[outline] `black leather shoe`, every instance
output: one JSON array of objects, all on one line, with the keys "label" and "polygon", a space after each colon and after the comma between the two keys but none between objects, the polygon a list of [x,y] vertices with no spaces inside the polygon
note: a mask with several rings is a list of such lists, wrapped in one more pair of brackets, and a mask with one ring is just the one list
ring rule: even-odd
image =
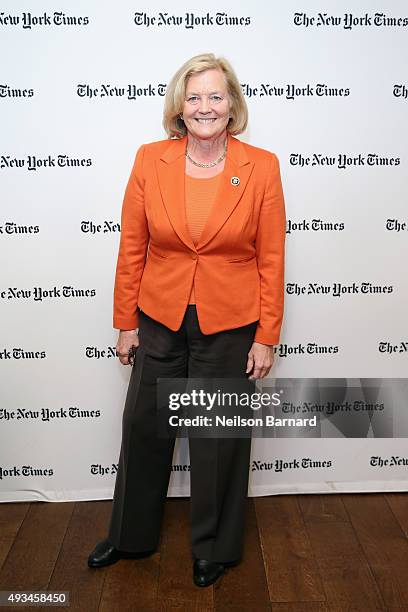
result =
[{"label": "black leather shoe", "polygon": [[214,562],[202,559],[195,559],[193,567],[193,576],[194,582],[197,586],[204,587],[209,586],[215,582],[225,571],[225,567],[224,563]]},{"label": "black leather shoe", "polygon": [[156,551],[153,550],[134,553],[127,552],[118,550],[110,543],[108,539],[105,539],[98,543],[88,558],[88,566],[93,568],[102,567],[115,563],[121,559],[131,558],[135,559],[143,558],[152,554]]}]

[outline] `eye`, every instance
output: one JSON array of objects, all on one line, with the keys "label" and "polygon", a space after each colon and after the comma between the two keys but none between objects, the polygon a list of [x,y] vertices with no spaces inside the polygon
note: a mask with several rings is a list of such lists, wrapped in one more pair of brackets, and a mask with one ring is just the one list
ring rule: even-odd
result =
[{"label": "eye", "polygon": [[196,104],[198,100],[198,96],[189,96],[187,99],[187,101],[194,104],[195,102]]},{"label": "eye", "polygon": [[212,95],[210,98],[212,102],[218,103],[218,102],[222,101],[223,98],[220,96],[216,95]]}]

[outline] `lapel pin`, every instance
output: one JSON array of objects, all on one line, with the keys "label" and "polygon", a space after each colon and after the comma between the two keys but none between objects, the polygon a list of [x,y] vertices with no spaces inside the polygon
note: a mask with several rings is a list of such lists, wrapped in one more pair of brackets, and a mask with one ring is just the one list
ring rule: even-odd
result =
[{"label": "lapel pin", "polygon": [[231,184],[235,186],[238,186],[240,183],[240,179],[237,177],[235,176],[231,178]]}]

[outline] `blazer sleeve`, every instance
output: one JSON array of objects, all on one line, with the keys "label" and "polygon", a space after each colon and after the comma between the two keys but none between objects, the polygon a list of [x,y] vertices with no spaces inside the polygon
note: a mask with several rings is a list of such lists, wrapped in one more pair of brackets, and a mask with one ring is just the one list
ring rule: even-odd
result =
[{"label": "blazer sleeve", "polygon": [[144,185],[143,170],[144,144],[137,151],[135,159],[125,192],[122,206],[121,221],[121,236],[115,276],[113,327],[118,329],[129,330],[137,329],[139,323],[137,309],[140,283],[144,268],[149,240],[149,234],[144,202]]},{"label": "blazer sleeve", "polygon": [[283,318],[284,300],[284,272],[286,220],[284,196],[281,181],[279,160],[276,155],[272,152],[266,189],[260,212],[256,238],[256,253],[258,270],[260,277],[260,317],[254,340],[263,344],[272,345],[279,344],[280,332]]}]

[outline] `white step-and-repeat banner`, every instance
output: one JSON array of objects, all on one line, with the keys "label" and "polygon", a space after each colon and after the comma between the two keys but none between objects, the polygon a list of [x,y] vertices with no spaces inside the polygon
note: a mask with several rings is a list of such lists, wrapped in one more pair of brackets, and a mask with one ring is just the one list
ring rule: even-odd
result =
[{"label": "white step-and-repeat banner", "polygon": [[[191,56],[208,51],[227,58],[237,72],[249,109],[251,123],[240,139],[275,152],[280,160],[287,210],[286,314],[273,375],[282,379],[340,379],[350,387],[363,379],[407,378],[407,234],[408,85],[406,65],[408,46],[408,9],[404,0],[345,2],[340,0],[274,3],[265,1],[208,3],[199,9],[186,2],[115,3],[98,0],[64,2],[3,0],[0,12],[0,251],[0,379],[0,501],[39,500],[58,501],[112,498],[120,445],[121,419],[130,369],[120,365],[114,355],[117,333],[112,327],[112,293],[119,237],[122,197],[138,146],[165,137],[161,124],[165,88],[175,70]],[[333,427],[331,437],[283,436],[253,440],[249,495],[278,493],[407,490],[408,453],[405,436],[397,426],[372,428],[370,418],[382,409],[379,402],[363,404],[368,426],[355,429]],[[189,461],[186,439],[177,440],[169,495],[189,495]]]}]

